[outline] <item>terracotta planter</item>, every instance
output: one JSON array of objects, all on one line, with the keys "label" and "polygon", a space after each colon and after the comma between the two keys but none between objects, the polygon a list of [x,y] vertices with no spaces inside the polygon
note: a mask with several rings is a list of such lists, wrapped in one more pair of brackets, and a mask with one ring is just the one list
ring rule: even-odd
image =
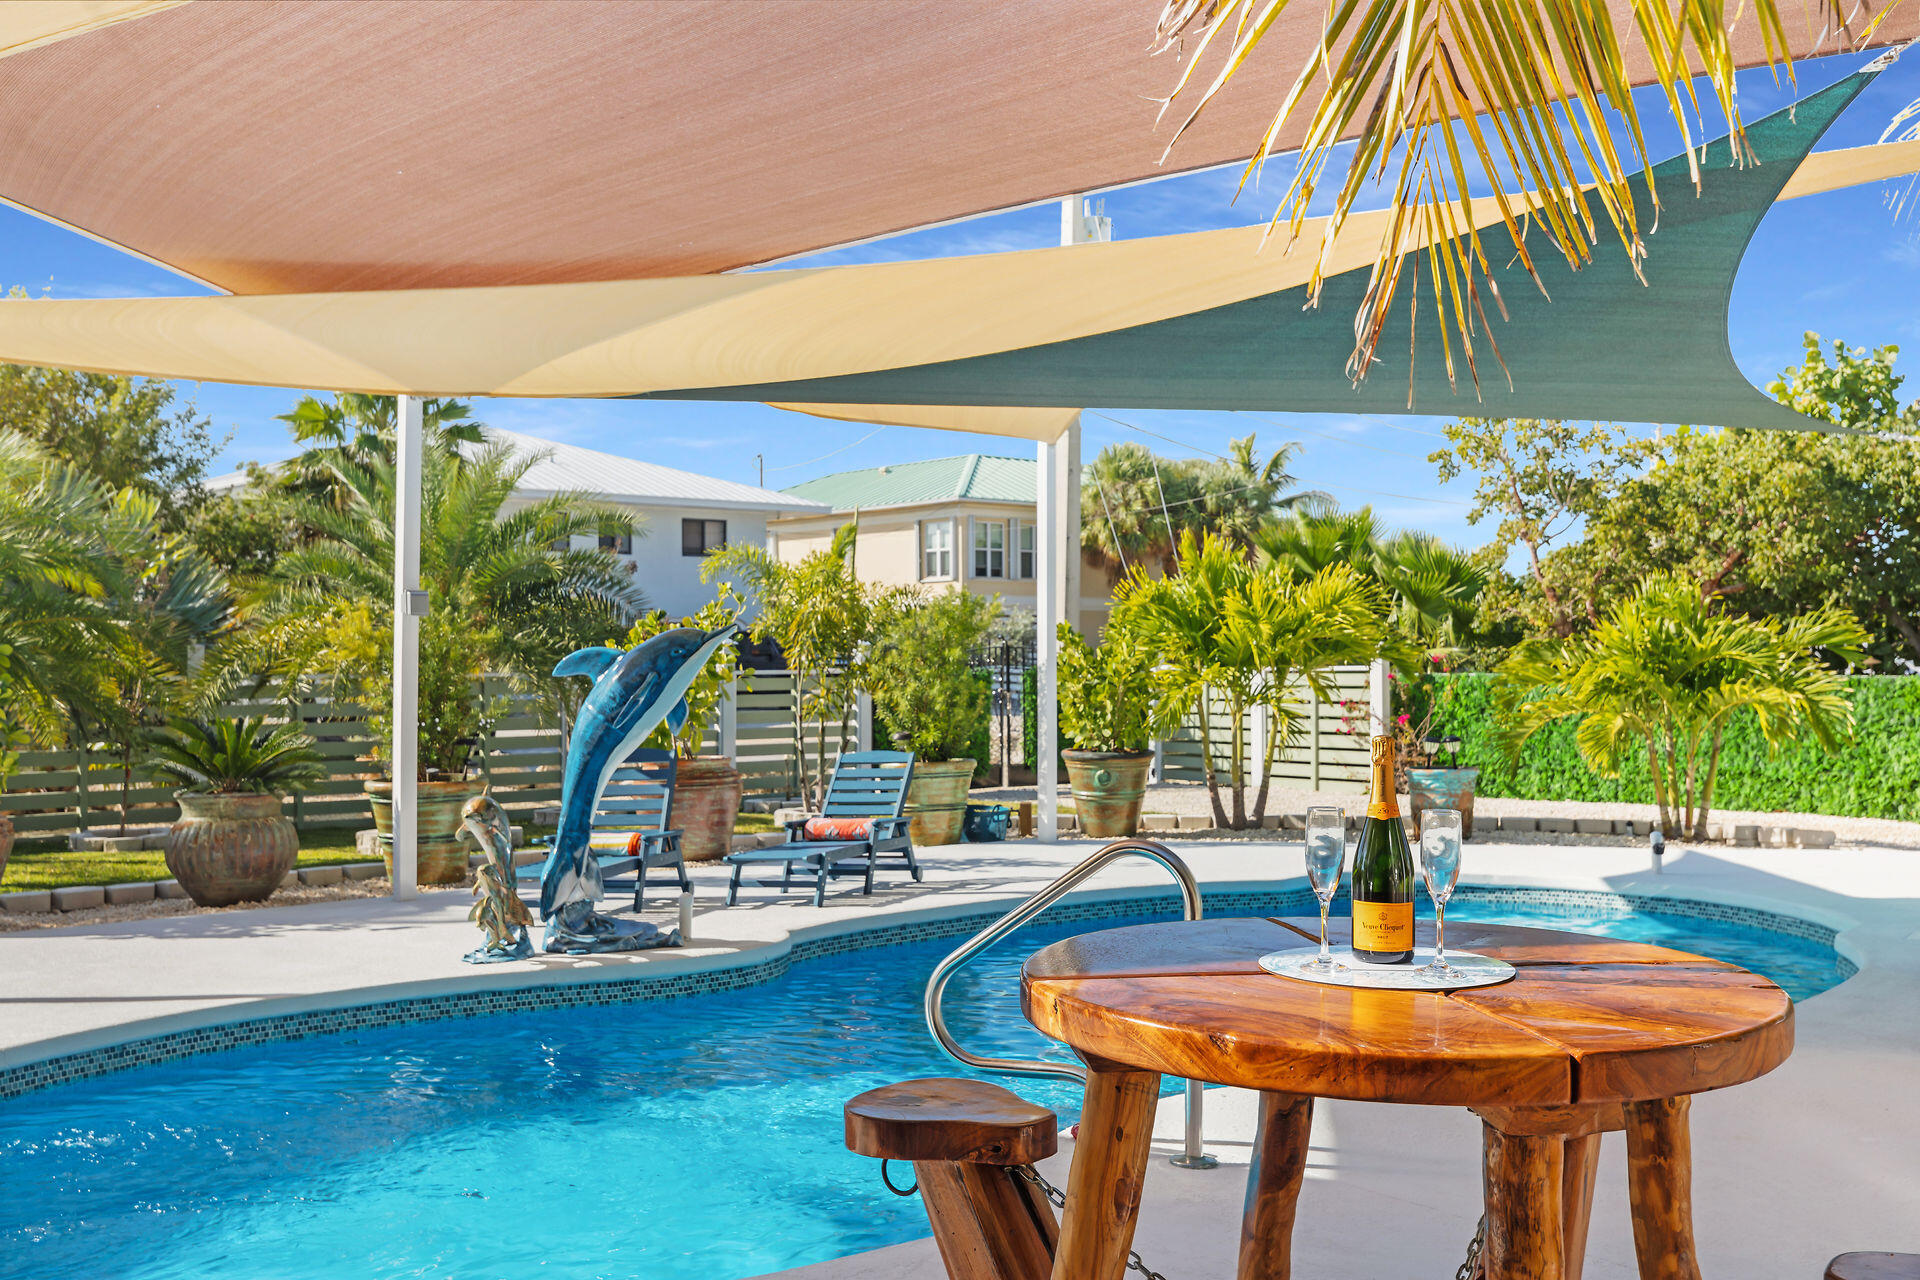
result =
[{"label": "terracotta planter", "polygon": [[165,854],[166,866],[197,906],[220,906],[268,899],[297,861],[299,845],[294,823],[281,815],[281,802],[278,796],[263,793],[199,794],[183,791],[175,793],[182,814],[169,830]]},{"label": "terracotta planter", "polygon": [[10,815],[0,814],[0,879],[4,879],[4,871],[15,840],[15,830],[13,821]]},{"label": "terracotta planter", "polygon": [[669,826],[682,830],[682,858],[688,862],[713,862],[728,854],[743,795],[743,775],[726,756],[702,756],[678,761]]},{"label": "terracotta planter", "polygon": [[975,760],[963,758],[949,761],[915,762],[904,811],[911,819],[911,840],[915,846],[935,846],[959,842],[964,821],[967,794],[976,765]]},{"label": "terracotta planter", "polygon": [[[419,884],[447,885],[462,883],[467,876],[469,847],[460,843],[460,812],[467,800],[481,793],[480,783],[464,780],[418,783],[418,825],[416,879]],[[389,878],[392,874],[392,785],[389,781],[368,783],[367,790]]]},{"label": "terracotta planter", "polygon": [[1095,838],[1114,838],[1136,834],[1152,758],[1151,752],[1096,752],[1069,750],[1062,753],[1067,768],[1080,831]]},{"label": "terracotta planter", "polygon": [[1462,816],[1462,840],[1470,840],[1472,835],[1473,811],[1478,768],[1428,768],[1407,770],[1411,819],[1417,833],[1421,813],[1427,809],[1451,808],[1459,810]]}]

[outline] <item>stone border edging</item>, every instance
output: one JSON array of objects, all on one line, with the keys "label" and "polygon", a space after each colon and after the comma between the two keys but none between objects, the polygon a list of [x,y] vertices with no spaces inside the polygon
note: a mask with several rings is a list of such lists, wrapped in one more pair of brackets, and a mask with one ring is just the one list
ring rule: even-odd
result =
[{"label": "stone border edging", "polygon": [[[178,1058],[372,1027],[558,1008],[643,1003],[758,985],[780,978],[794,963],[888,945],[958,936],[985,927],[1025,900],[1023,896],[905,910],[880,920],[839,920],[795,929],[758,947],[689,960],[665,974],[647,973],[648,964],[625,976],[554,977],[540,973],[498,973],[499,982],[474,987],[467,978],[395,985],[419,989],[413,994],[304,1008],[239,1019],[204,1021],[0,1066],[0,1099]],[[1618,889],[1503,883],[1496,881],[1461,884],[1459,900],[1603,899],[1646,914],[1736,923],[1829,946],[1841,961],[1843,983],[1863,968],[1860,955],[1839,940],[1846,923],[1820,920],[1811,915],[1726,900],[1740,895],[1675,896]],[[1303,881],[1290,878],[1274,882],[1234,881],[1201,888],[1211,910],[1244,914],[1311,913],[1317,903]],[[1120,886],[1068,895],[1046,917],[1057,922],[1108,919],[1177,906],[1176,896],[1166,889]]]}]

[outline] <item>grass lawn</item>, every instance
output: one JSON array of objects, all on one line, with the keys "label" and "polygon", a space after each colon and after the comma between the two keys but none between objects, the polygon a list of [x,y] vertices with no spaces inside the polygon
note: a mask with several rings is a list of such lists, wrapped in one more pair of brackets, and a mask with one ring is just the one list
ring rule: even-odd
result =
[{"label": "grass lawn", "polygon": [[[50,847],[39,849],[16,847],[0,880],[0,892],[43,890],[72,885],[100,885],[172,878],[161,850],[122,853],[76,852]],[[340,827],[303,831],[298,866],[331,865],[380,860],[361,857],[355,849],[354,828]],[[775,830],[771,815],[743,812],[736,817],[736,833],[761,832]],[[553,828],[528,826],[524,837],[529,843],[553,835]]]}]

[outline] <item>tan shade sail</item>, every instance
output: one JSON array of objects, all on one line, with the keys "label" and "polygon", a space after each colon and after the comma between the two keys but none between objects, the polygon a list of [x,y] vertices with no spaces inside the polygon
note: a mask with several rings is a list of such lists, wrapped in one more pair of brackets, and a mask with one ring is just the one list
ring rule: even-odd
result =
[{"label": "tan shade sail", "polygon": [[1038,440],[1056,440],[1079,414],[1080,410],[1049,407],[883,405],[847,405],[774,402],[771,407],[841,421],[961,431],[969,433]]},{"label": "tan shade sail", "polygon": [[[0,301],[0,360],[204,381],[393,393],[546,397],[606,397],[824,379],[957,361],[1131,329],[1296,288],[1308,278],[1315,227],[1304,246],[1289,255],[1277,241],[1260,250],[1261,228],[1245,228],[971,257],[669,279],[491,288],[167,299]],[[1790,184],[1806,195],[1920,161],[1912,148],[1887,146],[1809,157]],[[1356,215],[1334,268],[1345,270],[1370,264],[1375,212]],[[1061,430],[1057,409],[1035,418],[1001,418],[1006,433],[1050,440]],[[1497,220],[1490,201],[1476,206],[1482,226]],[[1733,171],[1707,171],[1708,190]],[[1694,197],[1668,197],[1676,210]],[[858,420],[885,420],[850,408]]]},{"label": "tan shade sail", "polygon": [[[1145,55],[1162,0],[1006,0],[912,4],[897,0],[618,0],[565,4],[486,0],[202,0],[0,57],[7,143],[0,147],[0,198],[236,293],[263,294],[596,281],[709,274],[962,216],[1232,160],[1249,152],[1322,23],[1324,6],[1289,4],[1250,67],[1161,165],[1170,124],[1155,128],[1156,98],[1172,86],[1176,63]],[[1920,6],[1894,11],[1879,34],[1888,41],[1920,35]],[[1742,65],[1762,61],[1756,24],[1739,23],[1733,45]],[[1797,57],[1814,51],[1818,21],[1801,21],[1786,0]],[[19,21],[0,3],[0,46]],[[1620,23],[1631,24],[1630,0],[1608,0]]]}]

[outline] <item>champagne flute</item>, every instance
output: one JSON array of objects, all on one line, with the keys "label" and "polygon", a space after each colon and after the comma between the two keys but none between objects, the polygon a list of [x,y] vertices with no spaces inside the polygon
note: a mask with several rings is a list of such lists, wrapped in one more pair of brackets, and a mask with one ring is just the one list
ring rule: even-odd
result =
[{"label": "champagne flute", "polygon": [[1330,904],[1341,882],[1345,857],[1345,815],[1342,808],[1330,806],[1309,808],[1306,818],[1305,859],[1309,881],[1319,902],[1320,914],[1320,954],[1303,968],[1322,974],[1328,974],[1345,968],[1332,960],[1328,939],[1328,916]]},{"label": "champagne flute", "polygon": [[1427,890],[1436,907],[1436,945],[1434,957],[1420,972],[1430,977],[1445,978],[1454,976],[1458,971],[1445,960],[1444,935],[1446,905],[1457,882],[1462,846],[1462,813],[1454,809],[1427,809],[1421,816],[1421,866]]}]

